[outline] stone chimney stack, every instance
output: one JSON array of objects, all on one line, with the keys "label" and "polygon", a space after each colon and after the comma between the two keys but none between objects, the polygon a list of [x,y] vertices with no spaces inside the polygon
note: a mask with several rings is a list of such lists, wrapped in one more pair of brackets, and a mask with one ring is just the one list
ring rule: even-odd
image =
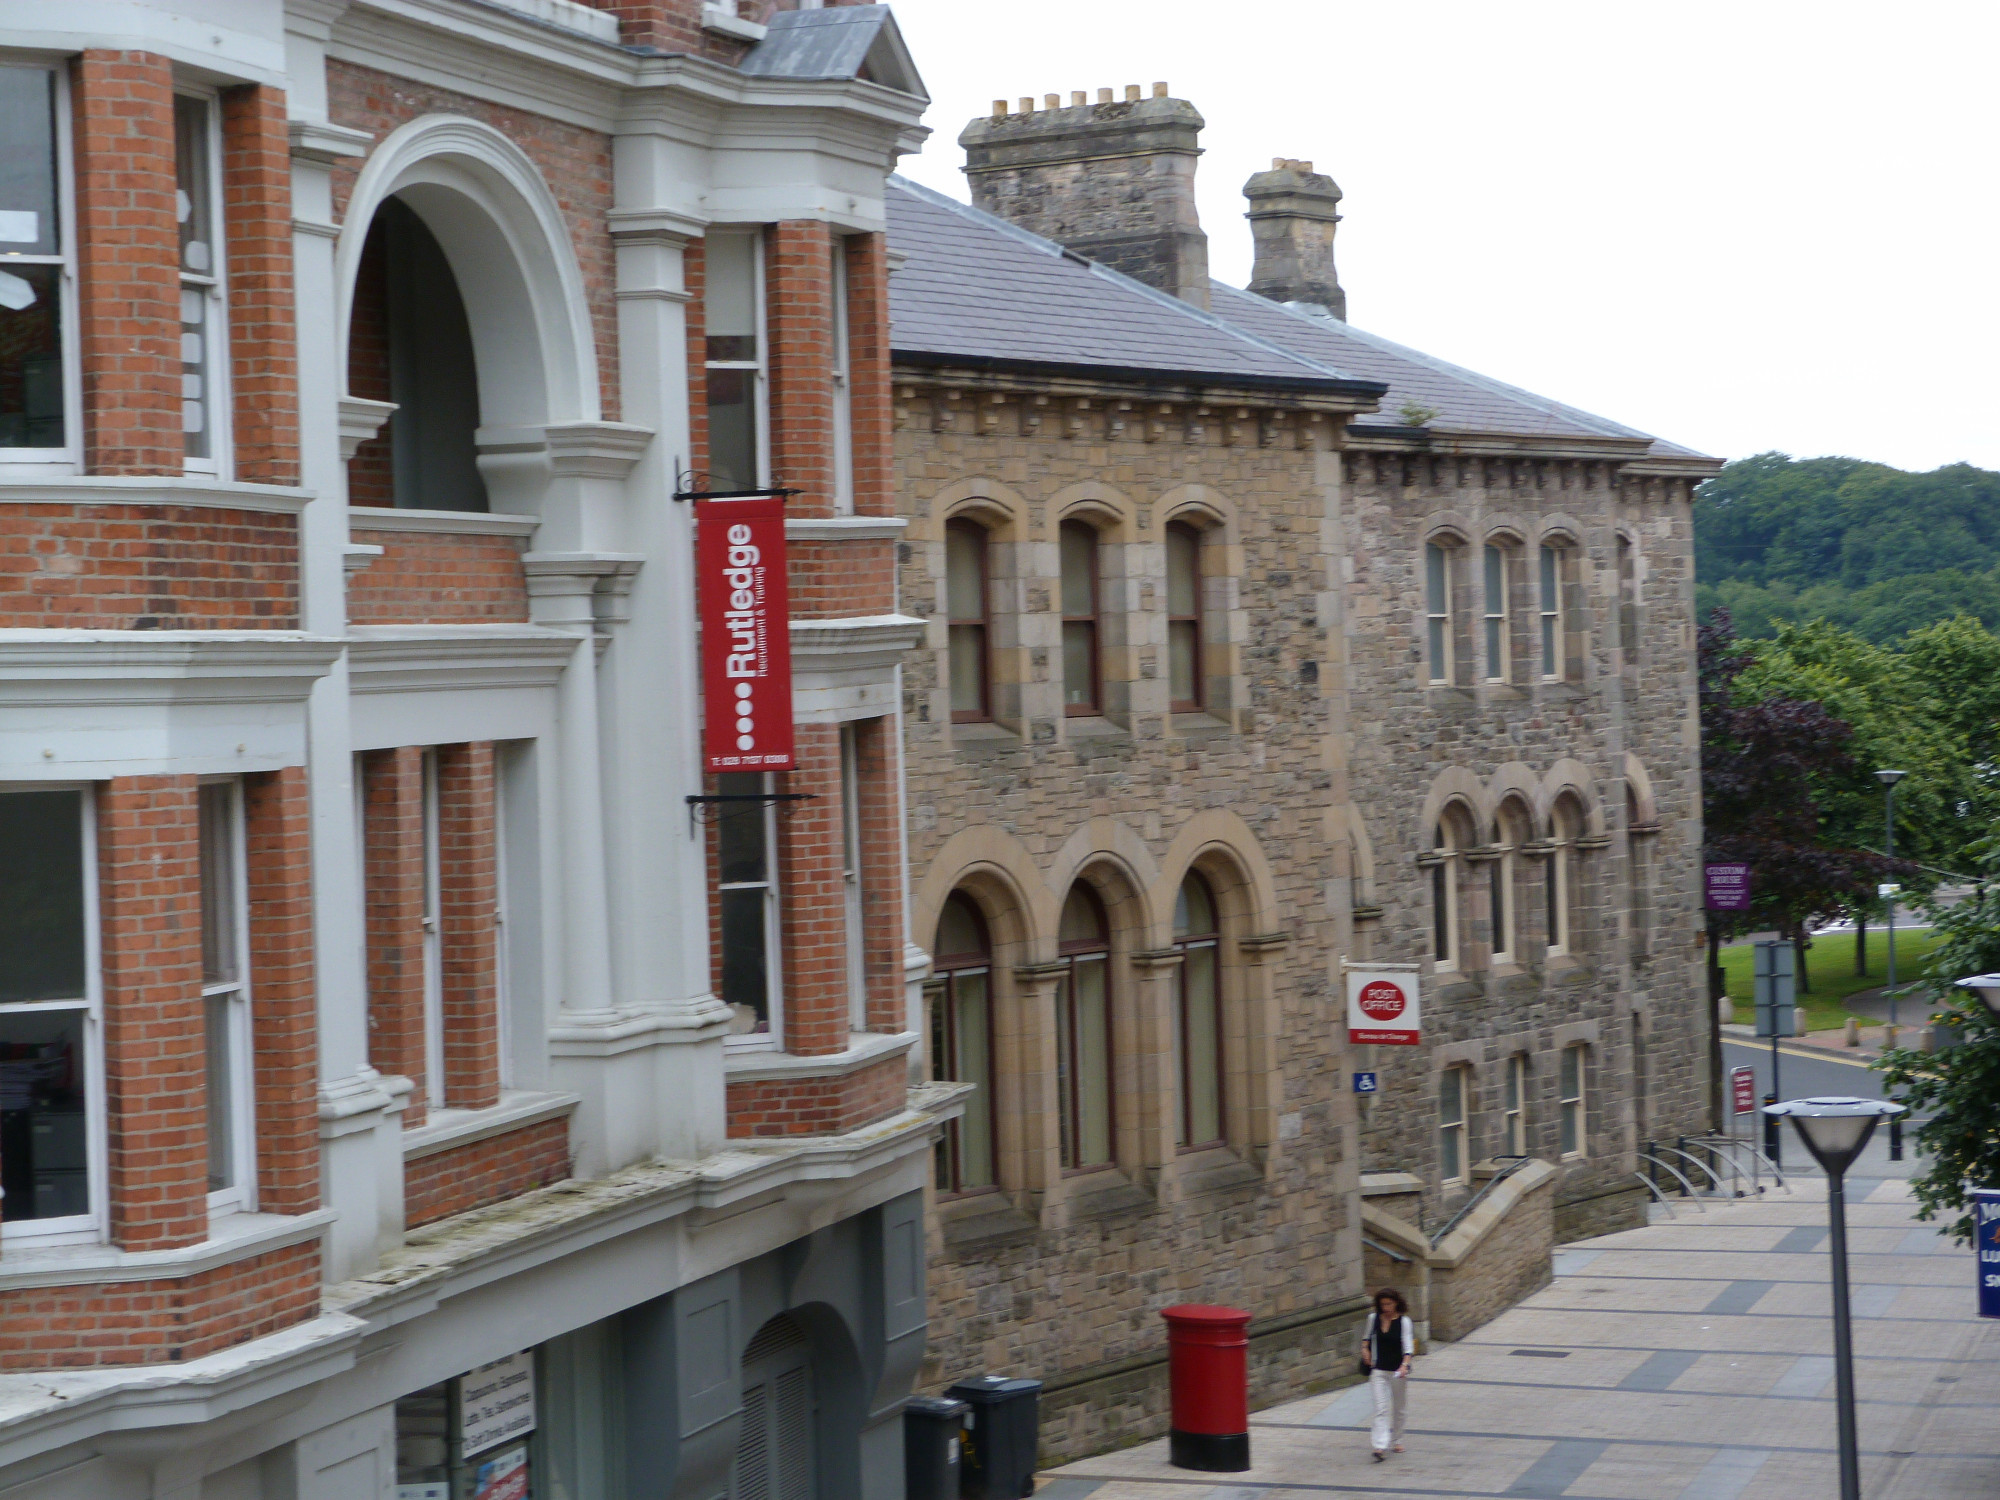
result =
[{"label": "stone chimney stack", "polygon": [[1194,178],[1203,118],[1189,102],[1169,97],[1166,83],[1156,83],[1149,98],[1132,84],[1116,102],[1110,89],[1098,89],[1094,105],[1078,90],[1065,108],[1058,94],[1047,95],[1040,110],[1025,96],[1011,113],[1006,100],[996,101],[991,117],[974,120],[961,135],[974,205],[1205,309],[1209,306],[1207,243],[1195,209]]},{"label": "stone chimney stack", "polygon": [[1244,186],[1256,255],[1249,291],[1272,300],[1316,305],[1345,322],[1347,304],[1335,270],[1334,241],[1342,192],[1331,177],[1314,172],[1311,161],[1275,158],[1271,170],[1253,175]]}]

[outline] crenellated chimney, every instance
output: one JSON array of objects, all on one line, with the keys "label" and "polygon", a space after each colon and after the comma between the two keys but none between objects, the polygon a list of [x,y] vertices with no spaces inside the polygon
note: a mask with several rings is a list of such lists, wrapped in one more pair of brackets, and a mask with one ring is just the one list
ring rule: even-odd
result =
[{"label": "crenellated chimney", "polygon": [[1131,84],[1121,102],[1101,88],[1093,105],[1080,90],[1064,108],[1058,95],[1047,95],[1042,110],[1028,97],[1011,113],[1005,100],[996,101],[992,116],[969,123],[961,136],[974,205],[1205,309],[1209,304],[1207,243],[1195,209],[1194,178],[1203,118],[1190,102],[1169,97],[1166,83],[1156,83],[1149,98]]},{"label": "crenellated chimney", "polygon": [[1277,158],[1269,171],[1254,174],[1244,186],[1256,255],[1249,291],[1274,301],[1315,305],[1345,322],[1345,297],[1335,270],[1334,242],[1342,192],[1330,176],[1314,172],[1311,161]]}]

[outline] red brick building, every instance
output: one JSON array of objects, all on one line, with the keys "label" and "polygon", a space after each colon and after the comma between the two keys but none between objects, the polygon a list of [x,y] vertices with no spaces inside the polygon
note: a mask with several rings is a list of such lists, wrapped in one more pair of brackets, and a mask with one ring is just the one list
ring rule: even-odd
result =
[{"label": "red brick building", "polygon": [[[920,140],[921,85],[884,6],[608,0],[170,0],[12,9],[0,37],[0,595],[0,1491],[53,1496],[467,1497],[521,1477],[535,1496],[715,1495],[807,1473],[827,1495],[901,1494],[900,1408],[923,1346],[922,1194],[931,1142],[965,1088],[912,1084],[923,956],[906,941],[898,664],[922,633],[897,607],[883,191],[894,158]],[[795,769],[704,773],[694,495],[785,490]]]}]

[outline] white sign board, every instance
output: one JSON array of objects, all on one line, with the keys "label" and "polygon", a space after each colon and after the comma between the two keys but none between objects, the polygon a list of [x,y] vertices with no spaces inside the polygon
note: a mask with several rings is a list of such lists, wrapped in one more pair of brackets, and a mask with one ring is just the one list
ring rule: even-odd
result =
[{"label": "white sign board", "polygon": [[536,1425],[532,1351],[513,1355],[477,1368],[461,1378],[461,1454],[465,1459],[533,1431]]},{"label": "white sign board", "polygon": [[1351,1044],[1396,1045],[1416,1045],[1420,1043],[1420,1011],[1418,974],[1414,965],[1373,965],[1346,969],[1349,1040]]}]

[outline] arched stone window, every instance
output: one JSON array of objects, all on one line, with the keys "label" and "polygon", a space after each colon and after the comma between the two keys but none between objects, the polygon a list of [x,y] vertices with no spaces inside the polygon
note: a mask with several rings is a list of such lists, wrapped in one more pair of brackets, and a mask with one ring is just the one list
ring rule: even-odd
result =
[{"label": "arched stone window", "polygon": [[1061,614],[1061,647],[1064,714],[1071,717],[1099,715],[1103,708],[1101,589],[1098,532],[1082,521],[1064,521],[1059,528],[1059,602]]},{"label": "arched stone window", "polygon": [[1199,712],[1205,705],[1202,540],[1200,531],[1182,521],[1169,524],[1165,532],[1169,686],[1170,711],[1177,712]]},{"label": "arched stone window", "polygon": [[939,920],[934,948],[934,971],[938,982],[931,987],[929,1036],[932,1078],[943,1081],[969,1082],[976,1086],[959,1119],[948,1122],[936,1149],[936,1182],[940,1193],[961,1193],[994,1186],[997,1180],[993,1103],[992,950],[987,925],[976,905],[963,893],[955,893],[946,903]]},{"label": "arched stone window", "polygon": [[1511,797],[1502,802],[1494,827],[1495,857],[1488,862],[1490,924],[1493,961],[1497,964],[1519,963],[1521,947],[1521,913],[1519,907],[1521,847],[1531,839],[1532,818],[1525,804],[1517,797]]},{"label": "arched stone window", "polygon": [[946,526],[945,604],[948,621],[948,662],[951,719],[954,723],[986,721],[992,717],[990,582],[987,529],[968,519],[952,519]]},{"label": "arched stone window", "polygon": [[1548,955],[1555,956],[1571,955],[1581,950],[1579,922],[1580,871],[1577,841],[1583,836],[1586,826],[1583,812],[1573,796],[1566,793],[1557,799],[1551,814],[1550,845],[1545,883]]},{"label": "arched stone window", "polygon": [[1220,924],[1215,897],[1203,875],[1190,870],[1181,883],[1175,911],[1175,946],[1183,953],[1178,975],[1178,1030],[1181,1100],[1179,1144],[1197,1146],[1220,1142],[1225,1134],[1225,1046],[1221,998]]},{"label": "arched stone window", "polygon": [[1110,957],[1110,928],[1103,904],[1087,883],[1079,882],[1072,888],[1062,910],[1059,928],[1059,958],[1064,970],[1057,988],[1057,1052],[1062,1167],[1073,1170],[1112,1165],[1115,1153]]},{"label": "arched stone window", "polygon": [[1461,904],[1464,892],[1465,854],[1477,841],[1471,832],[1472,824],[1463,803],[1449,802],[1432,829],[1431,848],[1421,861],[1429,867],[1431,894],[1432,960],[1438,970],[1457,970],[1465,967],[1464,951],[1465,933]]},{"label": "arched stone window", "polygon": [[1426,626],[1425,647],[1428,683],[1437,686],[1453,684],[1458,678],[1459,625],[1456,596],[1463,567],[1462,548],[1453,537],[1441,535],[1428,541],[1424,550],[1424,603]]}]

